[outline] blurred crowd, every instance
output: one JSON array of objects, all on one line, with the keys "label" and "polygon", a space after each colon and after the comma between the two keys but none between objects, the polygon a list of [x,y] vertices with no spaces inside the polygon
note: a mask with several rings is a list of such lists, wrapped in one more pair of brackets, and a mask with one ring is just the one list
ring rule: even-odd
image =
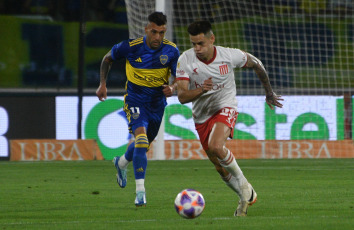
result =
[{"label": "blurred crowd", "polygon": [[[79,21],[80,17],[80,4],[81,0],[0,0],[0,15],[42,16],[46,16],[56,21]],[[86,10],[85,15],[86,21],[103,21],[121,23],[127,23],[125,0],[86,0]]]}]

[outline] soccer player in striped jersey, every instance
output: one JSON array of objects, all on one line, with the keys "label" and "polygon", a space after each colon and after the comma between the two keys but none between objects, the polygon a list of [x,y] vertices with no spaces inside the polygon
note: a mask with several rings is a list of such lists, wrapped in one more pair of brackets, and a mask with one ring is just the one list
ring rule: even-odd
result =
[{"label": "soccer player in striped jersey", "polygon": [[234,215],[237,216],[246,216],[248,207],[256,202],[257,196],[255,191],[244,175],[236,161],[232,152],[224,146],[228,137],[232,138],[235,124],[238,115],[237,110],[236,89],[233,68],[251,68],[255,71],[264,87],[266,95],[266,101],[272,110],[273,106],[282,107],[282,104],[278,102],[283,99],[274,93],[270,84],[268,76],[266,71],[260,60],[248,53],[238,49],[228,48],[218,46],[214,46],[215,37],[213,33],[211,24],[207,21],[197,21],[188,26],[188,30],[193,47],[182,54],[178,60],[177,71],[178,99],[182,104],[192,102],[192,109],[194,122],[203,148],[226,184],[241,197]]},{"label": "soccer player in striped jersey", "polygon": [[179,51],[175,44],[164,38],[166,30],[167,18],[162,12],[154,12],[148,16],[148,22],[145,28],[146,36],[135,39],[131,39],[123,41],[115,45],[104,57],[101,64],[100,73],[100,84],[96,92],[99,100],[104,101],[107,96],[107,89],[106,84],[107,76],[113,61],[123,58],[126,58],[126,72],[127,78],[126,89],[126,93],[124,97],[124,110],[129,123],[129,131],[134,134],[135,141],[129,145],[125,154],[114,158],[113,161],[117,171],[117,181],[120,187],[125,188],[127,181],[127,169],[128,163],[132,161],[133,165],[136,185],[136,193],[135,206],[146,206],[145,180],[145,176],[147,165],[147,158],[146,153],[151,143],[155,138],[159,129],[166,104],[166,98],[172,95],[176,88],[176,83],[169,85],[169,77],[176,74],[176,66],[179,55]]}]

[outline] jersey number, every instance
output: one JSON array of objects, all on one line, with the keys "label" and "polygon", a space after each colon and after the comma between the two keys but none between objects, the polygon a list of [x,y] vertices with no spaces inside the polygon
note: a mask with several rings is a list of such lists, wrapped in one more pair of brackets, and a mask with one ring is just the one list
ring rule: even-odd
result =
[{"label": "jersey number", "polygon": [[130,107],[130,109],[134,115],[136,113],[139,114],[140,114],[140,110],[139,107]]},{"label": "jersey number", "polygon": [[238,114],[235,109],[229,108],[225,108],[221,111],[220,115],[222,115],[228,117],[227,120],[228,123],[232,124],[236,121]]},{"label": "jersey number", "polygon": [[224,116],[231,116],[231,117],[235,116],[236,111],[234,109],[228,108],[224,108],[220,114]]}]

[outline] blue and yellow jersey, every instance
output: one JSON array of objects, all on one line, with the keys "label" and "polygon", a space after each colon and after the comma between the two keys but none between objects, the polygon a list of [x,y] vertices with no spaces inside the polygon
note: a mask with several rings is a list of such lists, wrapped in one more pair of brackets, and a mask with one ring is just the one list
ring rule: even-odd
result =
[{"label": "blue and yellow jersey", "polygon": [[123,41],[113,46],[111,53],[113,60],[124,58],[126,59],[126,68],[127,80],[128,80],[126,88],[128,96],[134,98],[143,102],[147,102],[159,100],[164,96],[162,92],[162,85],[168,84],[170,75],[176,76],[176,71],[177,61],[179,57],[179,51],[175,44],[166,39],[164,39],[160,47],[156,50],[150,49],[146,43],[146,36],[135,39],[131,39]]}]

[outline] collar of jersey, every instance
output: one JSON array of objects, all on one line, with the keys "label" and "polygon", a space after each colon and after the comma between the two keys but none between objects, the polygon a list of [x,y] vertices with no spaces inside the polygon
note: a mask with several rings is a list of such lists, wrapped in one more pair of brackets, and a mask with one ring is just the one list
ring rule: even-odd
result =
[{"label": "collar of jersey", "polygon": [[196,56],[198,60],[199,60],[207,65],[211,63],[215,60],[217,53],[216,47],[214,45],[214,53],[213,57],[209,60],[208,61],[204,61],[198,58],[200,57]]}]

